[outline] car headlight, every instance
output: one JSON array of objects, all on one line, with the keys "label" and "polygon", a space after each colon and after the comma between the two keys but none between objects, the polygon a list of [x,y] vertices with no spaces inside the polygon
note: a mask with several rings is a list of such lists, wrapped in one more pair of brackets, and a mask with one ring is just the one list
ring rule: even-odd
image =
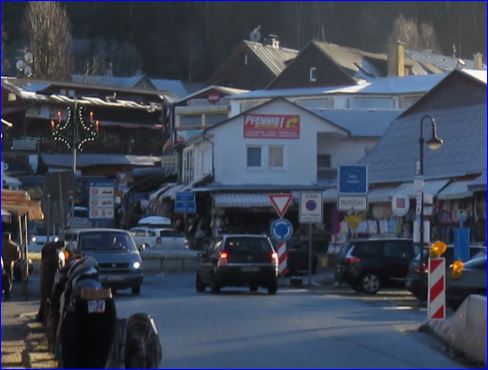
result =
[{"label": "car headlight", "polygon": [[31,238],[31,240],[34,244],[36,241],[36,237],[35,236]]},{"label": "car headlight", "polygon": [[137,261],[132,264],[132,268],[136,270],[140,268],[141,267],[141,263],[138,261]]},{"label": "car headlight", "polygon": [[54,242],[58,242],[59,240],[60,239],[56,236],[55,238],[54,236]]}]

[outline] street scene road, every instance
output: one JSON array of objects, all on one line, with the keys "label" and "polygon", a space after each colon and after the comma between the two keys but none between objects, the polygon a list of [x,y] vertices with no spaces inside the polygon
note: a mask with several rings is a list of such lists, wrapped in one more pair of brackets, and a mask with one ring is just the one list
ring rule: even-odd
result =
[{"label": "street scene road", "polygon": [[486,120],[486,2],[221,2],[105,2],[11,1],[2,3],[2,160],[2,367],[43,368],[452,368],[486,366],[487,125]]},{"label": "street scene road", "polygon": [[360,296],[344,296],[332,292],[325,294],[319,290],[308,291],[304,288],[280,288],[276,296],[269,296],[264,289],[253,294],[244,288],[227,288],[217,295],[209,293],[196,293],[194,286],[194,274],[187,273],[148,276],[145,280],[140,298],[134,299],[128,291],[122,291],[115,297],[119,317],[126,317],[135,312],[146,312],[155,318],[161,340],[164,356],[162,366],[172,368],[322,368],[366,367],[421,368],[463,367],[441,353],[440,344],[417,330],[420,324],[425,321],[425,311],[413,308],[399,309],[394,302],[385,298],[374,301],[362,300]]}]

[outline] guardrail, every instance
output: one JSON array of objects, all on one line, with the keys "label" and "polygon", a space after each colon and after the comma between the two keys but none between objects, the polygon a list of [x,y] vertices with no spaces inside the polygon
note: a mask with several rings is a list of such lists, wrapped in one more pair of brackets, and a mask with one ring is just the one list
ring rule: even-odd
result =
[{"label": "guardrail", "polygon": [[147,250],[141,253],[143,270],[145,273],[168,272],[174,272],[195,271],[198,265],[199,257],[199,252],[188,250]]}]

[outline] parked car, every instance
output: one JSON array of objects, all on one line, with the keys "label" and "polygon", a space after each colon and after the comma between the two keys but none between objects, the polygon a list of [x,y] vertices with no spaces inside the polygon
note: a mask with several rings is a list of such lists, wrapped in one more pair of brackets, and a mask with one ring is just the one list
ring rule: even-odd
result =
[{"label": "parked car", "polygon": [[464,263],[461,276],[456,279],[451,276],[452,264],[450,266],[448,271],[446,271],[446,305],[450,306],[456,309],[470,294],[477,294],[486,295],[486,269],[487,259],[486,261],[486,255],[484,256],[471,259]]},{"label": "parked car", "polygon": [[68,215],[67,222],[67,226],[72,229],[91,228],[92,224],[89,218],[89,211],[87,207],[74,206]]},{"label": "parked car", "polygon": [[374,294],[384,285],[388,285],[394,282],[404,281],[407,275],[409,263],[416,255],[416,247],[411,239],[394,238],[386,239],[373,239],[364,239],[347,241],[342,247],[339,253],[336,267],[335,276],[337,282],[345,282],[351,285],[351,287],[357,291],[363,291],[369,294]]},{"label": "parked car", "polygon": [[[423,259],[421,259],[420,250],[412,260],[409,265],[409,269],[405,284],[406,289],[412,293],[418,299],[422,301],[427,300],[427,288],[428,284],[427,277],[427,267],[429,252],[429,248],[424,248]],[[472,258],[476,255],[482,256],[484,254],[486,257],[486,247],[479,245],[470,245],[470,258]],[[442,255],[446,260],[446,267],[450,265],[454,260],[454,245],[448,245],[446,252]]]},{"label": "parked car", "polygon": [[138,227],[150,227],[154,228],[171,227],[171,221],[169,218],[160,216],[145,216],[138,221],[137,226]]},{"label": "parked car", "polygon": [[203,292],[206,287],[211,287],[212,293],[218,293],[223,286],[248,286],[251,292],[255,292],[261,287],[266,287],[269,294],[277,294],[278,258],[269,238],[264,235],[253,235],[229,234],[220,236],[211,243],[207,250],[203,252],[196,274],[196,288],[197,292]]},{"label": "parked car", "polygon": [[162,228],[140,227],[135,227],[129,230],[137,246],[144,245],[145,248],[168,249],[188,249],[188,241],[184,235],[184,234],[178,232],[171,228]]},{"label": "parked car", "polygon": [[[30,240],[28,246],[28,251],[31,252],[39,253],[42,251],[42,247],[48,242],[48,234],[46,226],[42,224],[36,224],[31,232],[30,236]],[[59,237],[55,235],[50,235],[49,241],[58,241]]]},{"label": "parked car", "polygon": [[64,232],[64,239],[68,246],[76,255],[89,256],[94,257],[100,268],[100,280],[102,285],[115,289],[131,288],[134,295],[139,295],[143,279],[142,261],[138,250],[129,232],[125,230],[102,228],[94,228],[90,229],[68,230]]}]

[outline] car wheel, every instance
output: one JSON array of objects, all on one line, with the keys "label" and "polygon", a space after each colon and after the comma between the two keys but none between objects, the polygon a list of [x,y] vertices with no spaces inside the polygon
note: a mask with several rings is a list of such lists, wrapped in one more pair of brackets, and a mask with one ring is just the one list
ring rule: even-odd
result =
[{"label": "car wheel", "polygon": [[276,279],[275,281],[269,284],[267,288],[270,295],[273,295],[277,293],[278,285]]},{"label": "car wheel", "polygon": [[211,292],[215,294],[219,293],[221,288],[217,283],[213,282],[211,286]]},{"label": "car wheel", "polygon": [[379,289],[380,289],[381,285],[381,281],[380,276],[374,273],[365,273],[361,278],[361,287],[364,292],[368,294],[376,294]]},{"label": "car wheel", "polygon": [[258,288],[258,285],[256,284],[249,284],[249,290],[252,292],[257,292]]},{"label": "car wheel", "polygon": [[140,295],[141,286],[139,285],[135,286],[134,286],[130,289],[132,289],[132,295]]},{"label": "car wheel", "polygon": [[201,293],[205,291],[205,286],[202,282],[200,276],[200,275],[197,271],[196,275],[196,279],[195,284],[197,292]]}]

